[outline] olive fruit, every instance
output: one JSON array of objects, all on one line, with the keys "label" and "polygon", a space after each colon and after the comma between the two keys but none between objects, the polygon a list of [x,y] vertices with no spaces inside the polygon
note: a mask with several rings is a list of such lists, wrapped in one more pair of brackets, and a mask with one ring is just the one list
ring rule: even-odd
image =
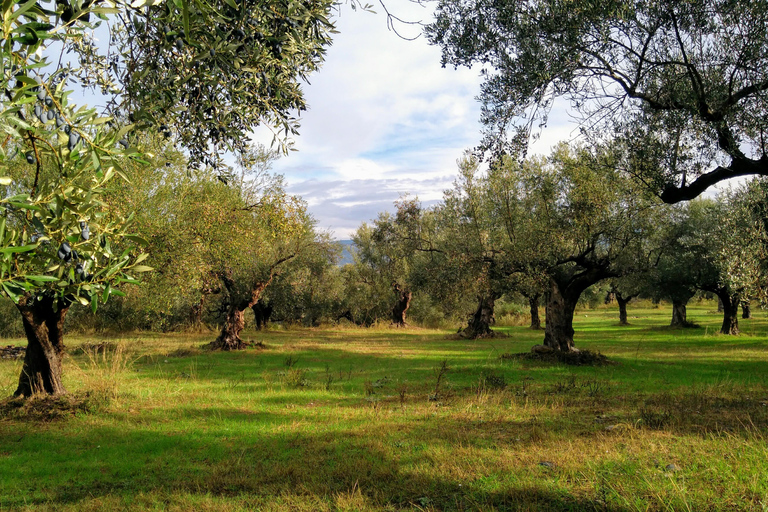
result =
[{"label": "olive fruit", "polygon": [[58,128],[65,124],[65,120],[59,115],[60,116],[56,116],[56,124],[57,128]]},{"label": "olive fruit", "polygon": [[54,119],[56,115],[54,111],[53,110],[49,110],[47,113],[47,120],[52,120]]},{"label": "olive fruit", "polygon": [[36,157],[33,151],[28,151],[25,156],[26,156],[26,159],[29,164],[35,164],[36,162]]},{"label": "olive fruit", "polygon": [[47,95],[46,90],[43,88],[41,88],[37,94],[37,96],[38,100],[43,101],[46,99]]},{"label": "olive fruit", "polygon": [[71,257],[71,248],[67,242],[63,242],[60,246],[57,252],[57,256],[62,260],[68,261]]},{"label": "olive fruit", "polygon": [[44,114],[42,106],[38,105],[36,105],[34,109],[34,113],[36,117],[42,121],[40,122],[45,122],[44,118]]},{"label": "olive fruit", "polygon": [[88,225],[84,222],[80,222],[81,234],[82,239],[87,241],[90,237],[90,231]]},{"label": "olive fruit", "polygon": [[72,131],[71,130],[69,134],[68,149],[71,150],[80,142],[80,135],[76,132]]},{"label": "olive fruit", "polygon": [[52,107],[53,105],[53,101],[50,97],[46,97],[45,100],[45,105],[48,107]]},{"label": "olive fruit", "polygon": [[81,275],[84,273],[84,269],[82,265],[83,264],[78,263],[75,268],[75,272],[77,275]]},{"label": "olive fruit", "polygon": [[127,140],[128,139],[121,139],[119,142],[120,146],[121,145],[126,149],[128,148],[130,144],[129,143]]}]

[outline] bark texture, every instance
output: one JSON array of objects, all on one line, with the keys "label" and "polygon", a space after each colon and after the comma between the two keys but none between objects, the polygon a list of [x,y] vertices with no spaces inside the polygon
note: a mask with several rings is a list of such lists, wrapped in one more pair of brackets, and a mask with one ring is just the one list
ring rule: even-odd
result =
[{"label": "bark texture", "polygon": [[396,303],[392,311],[392,322],[395,326],[402,327],[406,326],[406,313],[409,308],[412,297],[412,291],[402,287],[397,283],[393,281],[392,286],[397,298]]},{"label": "bark texture", "polygon": [[535,294],[528,298],[531,318],[530,329],[535,330],[541,330],[541,323],[539,313],[540,298],[540,294]]},{"label": "bark texture", "polygon": [[24,328],[28,343],[20,377],[14,396],[21,396],[28,397],[36,393],[43,393],[54,395],[67,393],[62,381],[62,359],[64,354],[63,333],[64,320],[70,305],[68,301],[45,297],[36,301],[34,296],[21,297],[17,307],[21,314]]},{"label": "bark texture", "polygon": [[744,302],[741,304],[742,312],[742,319],[752,319],[750,303],[747,301],[748,302]]},{"label": "bark texture", "polygon": [[470,339],[474,339],[492,336],[493,332],[490,327],[494,322],[494,310],[496,297],[492,295],[478,296],[478,306],[475,312],[470,316],[467,327],[460,332],[461,336]]},{"label": "bark texture", "polygon": [[574,333],[573,324],[574,311],[581,295],[588,287],[606,278],[617,277],[617,273],[610,269],[610,263],[606,258],[593,262],[584,261],[583,270],[569,270],[550,276],[547,294],[544,345],[550,349],[566,352],[578,351],[574,345],[573,337]]},{"label": "bark texture", "polygon": [[550,285],[545,312],[546,316],[544,346],[560,351],[567,352],[576,350],[573,341],[574,332],[573,325],[573,318],[576,305],[581,292],[577,295],[561,285],[555,278],[550,278]]}]

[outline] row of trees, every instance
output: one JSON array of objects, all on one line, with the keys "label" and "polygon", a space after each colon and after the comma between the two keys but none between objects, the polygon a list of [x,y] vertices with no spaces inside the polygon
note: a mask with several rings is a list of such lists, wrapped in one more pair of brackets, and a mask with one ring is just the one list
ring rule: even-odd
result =
[{"label": "row of trees", "polygon": [[[16,394],[62,393],[63,324],[72,303],[122,318],[126,312],[169,326],[202,322],[208,305],[218,296],[222,329],[213,348],[239,349],[245,313],[250,307],[262,317],[272,307],[313,321],[329,310],[367,324],[385,315],[401,326],[416,298],[445,313],[463,310],[474,300],[474,312],[464,334],[471,337],[488,334],[496,301],[513,290],[528,298],[533,315],[542,296],[546,301],[547,318],[544,345],[554,350],[573,350],[573,307],[586,288],[605,279],[615,279],[617,297],[629,296],[646,286],[676,302],[679,317],[692,289],[708,290],[721,298],[725,311],[724,332],[736,332],[734,309],[741,299],[758,295],[764,248],[764,183],[757,182],[716,202],[700,202],[674,210],[653,201],[654,194],[669,204],[692,199],[712,184],[734,176],[767,174],[765,109],[768,2],[634,2],[441,0],[427,36],[442,48],[445,65],[482,65],[487,76],[482,95],[486,137],[480,154],[491,159],[485,172],[471,155],[461,162],[459,180],[438,207],[423,210],[416,201],[401,201],[395,213],[357,231],[358,263],[340,270],[333,267],[334,248],[315,229],[302,200],[286,195],[281,179],[268,175],[269,153],[248,147],[247,136],[260,123],[289,134],[297,131],[296,113],[306,108],[299,82],[320,67],[333,30],[331,0],[300,2],[108,0],[57,2],[10,0],[4,4],[0,58],[1,126],[4,137],[0,150],[0,288],[19,310],[29,344]],[[570,98],[574,111],[584,115],[583,131],[590,146],[560,147],[547,158],[524,158],[527,139],[558,97]],[[71,92],[100,92],[106,106],[100,111],[74,105]],[[102,23],[109,31],[109,44],[95,45],[92,31]],[[156,271],[144,264],[148,254],[154,254]],[[260,301],[265,291],[274,297],[270,306]],[[138,274],[147,274],[146,287],[138,288]],[[237,157],[237,165],[227,165],[226,155]]]},{"label": "row of trees", "polygon": [[717,295],[724,305],[723,334],[738,333],[738,305],[763,296],[766,273],[766,211],[768,184],[759,179],[713,199],[701,199],[679,206],[666,205],[623,171],[622,150],[609,145],[597,149],[562,144],[548,158],[532,158],[520,163],[508,158],[497,160],[481,173],[476,159],[470,156],[460,161],[460,177],[439,205],[423,210],[415,200],[399,201],[396,215],[381,214],[372,227],[362,226],[355,240],[362,247],[358,264],[370,269],[370,275],[378,275],[381,288],[388,280],[454,308],[469,297],[476,298],[475,310],[462,334],[472,338],[490,335],[495,301],[514,292],[529,299],[533,327],[538,327],[538,300],[545,299],[546,321],[543,345],[553,350],[574,351],[572,322],[575,307],[586,289],[607,279],[626,319],[626,302],[636,295],[674,303],[673,325],[685,325],[685,305],[698,290]]},{"label": "row of trees", "polygon": [[[243,0],[158,2],[153,0],[99,0],[45,1],[9,0],[3,4],[0,40],[0,130],[3,134],[0,155],[0,290],[15,303],[21,315],[28,345],[16,395],[30,396],[35,390],[55,394],[65,392],[61,379],[64,322],[71,305],[79,302],[95,311],[126,285],[138,284],[137,276],[152,269],[143,264],[151,237],[168,236],[168,252],[157,251],[177,278],[218,280],[232,295],[226,325],[215,345],[226,348],[238,346],[243,310],[253,303],[280,263],[292,258],[310,231],[304,204],[286,196],[278,179],[255,188],[241,184],[222,188],[231,178],[222,155],[236,154],[248,169],[248,134],[261,123],[290,134],[298,127],[294,114],[306,107],[299,82],[321,65],[333,29],[330,0],[262,3]],[[188,205],[183,214],[196,215],[201,222],[175,239],[172,228],[141,220],[128,174],[145,179],[142,200],[156,201],[170,190]],[[180,180],[181,172],[161,172],[168,148],[155,141],[166,139],[183,151],[188,181]],[[226,222],[257,234],[255,240],[218,239],[207,220]],[[88,95],[100,94],[105,106],[100,110],[75,105],[72,92]],[[177,212],[157,203],[163,222],[185,224]],[[97,45],[93,33],[100,25],[109,31],[108,43]],[[238,275],[239,256],[255,268],[246,276]],[[190,240],[197,256],[189,257]]]}]

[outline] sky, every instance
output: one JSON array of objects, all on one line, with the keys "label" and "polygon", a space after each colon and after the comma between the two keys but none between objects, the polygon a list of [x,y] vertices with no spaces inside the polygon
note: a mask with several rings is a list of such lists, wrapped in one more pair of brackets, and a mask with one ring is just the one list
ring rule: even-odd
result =
[{"label": "sky", "polygon": [[[311,84],[303,86],[310,109],[302,115],[300,135],[294,138],[296,151],[276,162],[272,170],[285,176],[289,192],[304,197],[321,230],[330,230],[337,239],[347,239],[363,223],[375,219],[380,211],[393,210],[393,202],[403,195],[417,196],[425,206],[439,201],[444,190],[451,187],[457,173],[457,161],[464,151],[480,143],[480,106],[476,99],[481,83],[479,69],[441,68],[440,48],[429,45],[423,36],[414,41],[405,41],[387,28],[386,16],[377,4],[375,14],[343,8],[335,23],[338,31],[321,70],[310,77]],[[539,146],[548,148],[554,139],[566,137],[574,128],[555,116]],[[429,20],[430,11],[420,5],[397,3],[396,15],[409,20]],[[399,25],[402,35],[413,36],[420,33],[419,27]],[[269,145],[272,135],[265,129],[257,132],[256,140]]]}]

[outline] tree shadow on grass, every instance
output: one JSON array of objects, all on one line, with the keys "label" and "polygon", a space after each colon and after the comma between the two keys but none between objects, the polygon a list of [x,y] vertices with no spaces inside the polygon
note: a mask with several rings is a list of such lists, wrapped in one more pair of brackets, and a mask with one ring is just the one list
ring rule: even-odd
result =
[{"label": "tree shadow on grass", "polygon": [[[533,465],[530,470],[536,483],[522,483],[507,479],[504,474],[482,475],[470,480],[446,477],[439,469],[414,471],[415,466],[434,463],[428,454],[418,453],[403,457],[385,451],[375,438],[350,430],[312,434],[305,432],[234,432],[230,420],[226,429],[203,428],[195,432],[172,432],[128,425],[91,427],[85,431],[29,430],[21,440],[0,429],[0,470],[4,476],[0,496],[0,509],[34,505],[77,506],[98,498],[113,497],[128,505],[139,495],[158,495],[158,502],[171,495],[210,495],[237,500],[248,496],[264,503],[275,497],[319,500],[333,506],[337,497],[358,492],[366,508],[456,510],[539,510],[562,511],[600,510],[622,512],[626,509],[591,497],[572,495],[554,483],[548,470]],[[209,411],[214,416],[232,420],[231,411]],[[285,422],[287,418],[271,418],[275,423]],[[486,477],[498,480],[489,486]]]}]

